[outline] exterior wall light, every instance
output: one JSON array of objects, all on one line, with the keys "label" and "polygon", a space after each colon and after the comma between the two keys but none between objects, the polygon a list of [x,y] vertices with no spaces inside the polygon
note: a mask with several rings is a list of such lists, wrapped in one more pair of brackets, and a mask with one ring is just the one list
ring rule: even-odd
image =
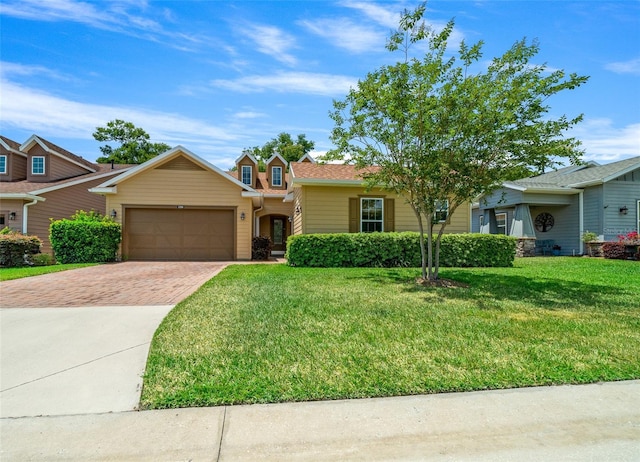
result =
[{"label": "exterior wall light", "polygon": [[621,206],[619,210],[620,214],[625,215],[629,214],[628,213],[628,209],[627,206]]},{"label": "exterior wall light", "polygon": [[9,220],[14,221],[16,220],[16,212],[10,212],[9,215]]},{"label": "exterior wall light", "polygon": [[241,212],[240,217],[241,220],[244,221],[246,217],[245,212]]},{"label": "exterior wall light", "polygon": [[301,214],[301,209],[300,205],[296,205],[295,210],[295,214],[297,215]]},{"label": "exterior wall light", "polygon": [[111,213],[110,211],[110,216],[113,220],[114,219],[117,217],[117,211],[115,209],[112,209]]}]

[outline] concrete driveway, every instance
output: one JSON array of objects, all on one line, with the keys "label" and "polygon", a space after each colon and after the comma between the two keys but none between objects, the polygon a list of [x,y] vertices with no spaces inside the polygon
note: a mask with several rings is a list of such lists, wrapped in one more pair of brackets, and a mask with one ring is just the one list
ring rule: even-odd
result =
[{"label": "concrete driveway", "polygon": [[163,262],[159,263],[128,262],[116,264],[103,265],[4,282],[0,284],[0,417],[79,414],[134,410],[138,405],[146,360],[151,339],[160,322],[171,309],[225,267],[225,263]]}]

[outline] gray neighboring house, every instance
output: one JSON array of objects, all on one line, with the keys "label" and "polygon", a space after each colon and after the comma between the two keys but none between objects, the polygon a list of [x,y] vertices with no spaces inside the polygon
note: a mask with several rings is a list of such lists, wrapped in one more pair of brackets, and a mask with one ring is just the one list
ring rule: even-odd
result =
[{"label": "gray neighboring house", "polygon": [[571,166],[537,176],[503,183],[503,187],[489,195],[481,197],[472,209],[472,232],[510,235],[519,238],[521,243],[535,239],[561,246],[560,255],[579,255],[583,253],[582,233],[586,231],[595,232],[601,241],[617,241],[619,235],[640,230],[640,156],[604,165],[592,162],[577,166]]}]

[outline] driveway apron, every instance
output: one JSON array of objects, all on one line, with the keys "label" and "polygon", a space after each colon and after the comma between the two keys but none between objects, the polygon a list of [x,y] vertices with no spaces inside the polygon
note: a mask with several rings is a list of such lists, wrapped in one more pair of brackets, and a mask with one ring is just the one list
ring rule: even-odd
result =
[{"label": "driveway apron", "polygon": [[219,262],[126,262],[78,269],[0,283],[0,417],[79,414],[133,410],[138,406],[144,370],[151,340],[160,322],[171,309],[227,265]]}]

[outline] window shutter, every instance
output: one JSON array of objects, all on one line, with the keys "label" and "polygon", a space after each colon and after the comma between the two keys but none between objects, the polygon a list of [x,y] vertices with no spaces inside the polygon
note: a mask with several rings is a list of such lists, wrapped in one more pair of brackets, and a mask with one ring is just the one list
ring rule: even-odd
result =
[{"label": "window shutter", "polygon": [[384,199],[384,232],[391,232],[395,231],[395,199]]},{"label": "window shutter", "polygon": [[349,233],[355,233],[359,232],[359,218],[360,213],[359,206],[360,202],[359,198],[349,198]]}]

